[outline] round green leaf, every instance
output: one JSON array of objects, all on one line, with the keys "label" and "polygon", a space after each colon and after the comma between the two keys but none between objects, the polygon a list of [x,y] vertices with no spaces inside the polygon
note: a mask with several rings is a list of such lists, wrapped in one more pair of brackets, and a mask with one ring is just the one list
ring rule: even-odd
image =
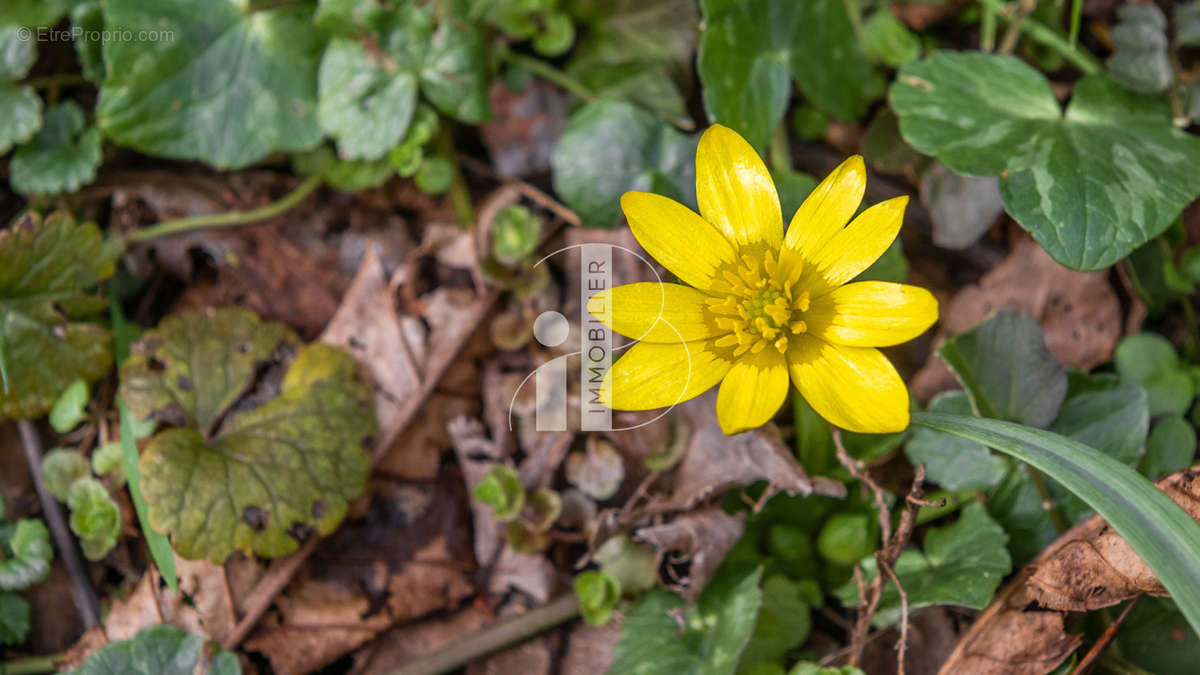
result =
[{"label": "round green leaf", "polygon": [[11,645],[18,645],[25,641],[30,627],[30,608],[28,604],[20,595],[7,591],[0,591],[0,644]]},{"label": "round green leaf", "polygon": [[319,99],[317,115],[323,129],[335,138],[341,158],[377,160],[404,138],[416,107],[418,86],[416,74],[412,72],[395,72],[395,62],[376,51],[368,52],[360,40],[336,37],[325,50],[319,70]]},{"label": "round green leaf", "polygon": [[31,86],[15,86],[6,82],[0,82],[0,154],[5,153],[15,144],[23,143],[31,139],[40,128],[42,123],[41,112],[43,103]]},{"label": "round green leaf", "polygon": [[0,26],[0,80],[15,81],[25,77],[35,62],[37,57],[36,44],[29,29],[16,26]]},{"label": "round green leaf", "polygon": [[120,533],[121,519],[119,507],[115,503],[102,483],[89,475],[75,481],[70,488],[67,502],[71,512],[70,525],[72,530],[80,539],[83,551],[89,560],[98,561],[108,554],[116,544]]},{"label": "round green leaf", "polygon": [[1197,435],[1194,427],[1179,415],[1170,415],[1155,422],[1146,440],[1146,449],[1138,470],[1150,479],[1155,480],[1175,471],[1189,467],[1196,454],[1197,446]]},{"label": "round green leaf", "polygon": [[90,396],[90,392],[87,382],[81,379],[77,379],[69,385],[52,407],[49,416],[50,425],[57,433],[66,433],[72,430],[86,418],[86,407]]},{"label": "round green leaf", "polygon": [[20,590],[42,581],[49,575],[53,552],[49,542],[49,534],[42,521],[34,519],[21,519],[14,524],[6,523],[0,524],[0,549],[6,554],[0,557],[0,590]]},{"label": "round green leaf", "polygon": [[621,586],[618,580],[603,571],[588,570],[577,576],[575,582],[575,590],[580,602],[581,614],[587,624],[595,626],[602,626],[608,622],[621,596]]},{"label": "round green leaf", "polygon": [[506,206],[497,213],[493,226],[492,251],[497,260],[506,265],[517,265],[533,252],[536,248],[542,232],[542,220],[525,206],[515,204]]},{"label": "round green leaf", "polygon": [[99,229],[93,224],[77,226],[69,215],[59,212],[44,219],[30,213],[8,229],[0,230],[0,416],[19,419],[39,416],[49,410],[62,393],[76,378],[92,382],[107,373],[112,361],[110,333],[98,325],[72,320],[97,312],[105,306],[101,298],[83,291],[107,273]]},{"label": "round green leaf", "polygon": [[17,148],[10,163],[11,181],[16,191],[28,194],[53,194],[75,191],[94,180],[97,168],[101,160],[101,140],[99,130],[86,125],[83,113],[77,103],[69,100],[46,109],[41,130],[32,141]]},{"label": "round green leaf", "polygon": [[135,40],[107,40],[103,46],[108,75],[101,89],[96,115],[99,126],[112,140],[150,154],[181,159],[199,159],[221,168],[243,168],[273,151],[295,151],[313,146],[323,136],[316,119],[317,69],[325,38],[313,25],[313,5],[299,3],[260,9],[240,0],[219,0],[202,4],[181,0],[114,0],[103,3],[106,28],[149,37]]},{"label": "round green leaf", "polygon": [[176,427],[157,433],[144,452],[139,465],[152,528],[170,537],[177,552],[186,558],[208,557],[220,563],[236,550],[277,557],[294,551],[310,533],[329,534],[344,517],[349,502],[364,490],[375,426],[370,392],[358,378],[352,357],[323,343],[300,346],[294,333],[279,324],[263,322],[246,310],[227,309],[171,317],[143,336],[121,371],[121,395],[138,417],[158,419]]},{"label": "round green leaf", "polygon": [[492,508],[493,516],[499,521],[508,521],[517,517],[525,503],[525,491],[517,472],[507,465],[497,464],[486,474],[484,478],[475,488],[473,492],[476,499]]},{"label": "round green leaf", "polygon": [[[95,652],[81,665],[71,672],[75,675],[195,675],[205,672],[209,675],[241,675],[241,666],[235,654],[218,649],[213,653],[206,648],[206,639],[200,635],[188,633],[168,624],[161,624],[145,628],[131,639],[107,644]],[[201,667],[210,653],[207,670]]]},{"label": "round green leaf", "polygon": [[90,476],[91,467],[88,461],[77,451],[73,449],[55,448],[44,456],[41,467],[43,480],[48,491],[60,501],[64,502],[68,500],[72,485],[82,477]]}]

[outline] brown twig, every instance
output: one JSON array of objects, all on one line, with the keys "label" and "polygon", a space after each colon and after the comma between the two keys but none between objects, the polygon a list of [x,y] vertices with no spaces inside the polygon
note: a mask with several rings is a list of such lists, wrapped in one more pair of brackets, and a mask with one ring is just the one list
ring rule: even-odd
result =
[{"label": "brown twig", "polygon": [[41,470],[43,451],[41,441],[35,428],[29,420],[18,420],[18,428],[26,458],[42,508],[43,514],[71,580],[74,600],[85,627],[89,629],[100,624],[99,600],[87,574],[79,551],[77,541],[68,529],[61,505],[45,486]]},{"label": "brown twig", "polygon": [[869,474],[864,464],[849,455],[844,446],[839,430],[834,428],[833,437],[839,462],[872,493],[880,520],[882,547],[875,554],[876,574],[869,586],[864,583],[861,570],[856,564],[855,576],[859,586],[860,601],[857,618],[851,637],[848,664],[858,666],[865,648],[872,618],[878,609],[888,578],[894,583],[900,595],[902,613],[898,646],[898,674],[903,675],[908,635],[908,603],[907,596],[893,567],[912,537],[919,508],[934,505],[922,499],[925,469],[923,464],[917,466],[911,487],[906,498],[906,507],[894,532],[891,523],[891,513],[887,506],[884,490]]},{"label": "brown twig", "polygon": [[1088,652],[1074,669],[1074,675],[1086,675],[1097,663],[1107,647],[1115,637],[1120,627],[1133,607],[1141,596],[1134,597],[1126,606],[1116,620],[1108,626]]}]

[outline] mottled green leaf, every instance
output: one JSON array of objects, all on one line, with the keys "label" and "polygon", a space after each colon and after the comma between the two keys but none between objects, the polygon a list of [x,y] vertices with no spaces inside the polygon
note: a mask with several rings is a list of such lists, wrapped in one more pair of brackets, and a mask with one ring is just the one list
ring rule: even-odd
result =
[{"label": "mottled green leaf", "polygon": [[318,61],[325,41],[312,24],[313,5],[289,4],[256,10],[250,4],[236,0],[217,0],[201,5],[187,0],[111,0],[103,4],[107,29],[157,37],[143,40],[110,40],[104,43],[104,59],[109,67],[97,108],[97,123],[112,140],[156,156],[202,160],[220,168],[241,168],[274,151],[296,151],[315,145],[322,135],[315,116]]},{"label": "mottled green leaf", "polygon": [[[926,479],[952,490],[975,488],[988,488],[999,484],[1007,474],[1009,462],[1002,457],[993,455],[984,445],[931,429],[920,427],[913,430],[911,438],[904,448],[909,459],[915,465],[921,463],[926,464]],[[966,394],[960,390],[941,393],[931,401],[929,411],[962,414],[972,414],[970,402]]]},{"label": "mottled green leaf", "polygon": [[76,225],[69,215],[59,212],[44,219],[30,212],[9,228],[0,230],[0,417],[21,419],[39,416],[49,410],[69,384],[79,378],[91,383],[107,373],[111,364],[110,333],[99,326],[76,320],[104,308],[102,299],[84,291],[110,272],[112,266],[104,258],[100,233],[95,224]]},{"label": "mottled green leaf", "polygon": [[344,517],[349,502],[364,490],[375,423],[369,391],[357,378],[354,361],[344,352],[321,344],[300,345],[294,333],[279,324],[266,323],[244,310],[228,309],[169,317],[137,343],[135,352],[121,368],[121,396],[139,418],[154,418],[176,427],[159,432],[145,449],[139,465],[152,528],[170,536],[177,553],[188,558],[208,557],[220,563],[236,549],[270,557],[290,553],[311,533],[329,534]]},{"label": "mottled green leaf", "polygon": [[975,412],[984,417],[1011,420],[1038,427],[1046,427],[1054,420],[1066,394],[1068,382],[1065,372],[1046,348],[1043,334],[1038,324],[1027,316],[1010,312],[999,312],[970,330],[947,339],[938,352],[963,384]]},{"label": "mottled green leaf", "polygon": [[841,0],[809,0],[801,3],[788,0],[702,0],[703,26],[697,60],[706,109],[711,120],[732,127],[761,149],[785,112],[793,78],[807,97],[821,110],[846,120],[855,120],[866,110],[863,84],[868,78],[869,68],[856,37],[846,4]]},{"label": "mottled green leaf", "polygon": [[101,139],[99,130],[86,124],[83,112],[76,102],[69,100],[46,109],[41,130],[29,143],[18,147],[10,162],[11,183],[17,191],[27,194],[55,194],[63,192],[73,192],[93,181],[101,159]]},{"label": "mottled green leaf", "polygon": [[934,155],[955,172],[979,176],[998,176],[1006,209],[1060,263],[1076,269],[1100,269],[1118,261],[1144,242],[1164,231],[1200,190],[1200,174],[1185,169],[1200,162],[1200,141],[1175,129],[1167,102],[1125,90],[1101,74],[1080,79],[1064,116],[1044,76],[1016,58],[978,53],[939,52],[902,68],[891,90],[891,103],[900,118],[902,134],[918,151]]},{"label": "mottled green leaf", "polygon": [[[732,675],[753,630],[763,597],[759,584],[762,570],[738,571],[723,568],[702,592],[697,605],[685,611],[683,599],[677,594],[660,590],[651,591],[624,619],[620,641],[615,650],[614,660],[607,672],[611,675]],[[675,614],[683,611],[687,617],[682,628],[676,620]]]},{"label": "mottled green leaf", "polygon": [[1167,26],[1166,17],[1158,7],[1152,4],[1124,4],[1118,8],[1118,22],[1110,32],[1110,38],[1116,50],[1108,65],[1112,78],[1124,87],[1143,93],[1158,93],[1164,91],[1175,77],[1168,54]]},{"label": "mottled green leaf", "polygon": [[70,487],[67,502],[71,512],[70,527],[79,538],[83,552],[89,560],[100,560],[114,548],[120,535],[121,519],[120,510],[102,483],[89,474],[73,482]]},{"label": "mottled green leaf", "polygon": [[1146,449],[1139,466],[1139,471],[1151,480],[1157,480],[1168,474],[1191,466],[1197,450],[1197,434],[1191,424],[1178,415],[1170,415],[1155,421],[1146,440]]},{"label": "mottled green leaf", "polygon": [[195,675],[200,672],[212,675],[241,675],[241,667],[236,654],[218,649],[214,651],[206,648],[204,636],[185,632],[171,625],[161,624],[142,629],[133,639],[109,643],[93,653],[82,665],[71,671],[71,675]]},{"label": "mottled green leaf", "polygon": [[25,641],[30,627],[30,608],[28,604],[20,595],[7,591],[0,591],[0,644],[7,645],[18,645]]},{"label": "mottled green leaf", "polygon": [[78,480],[91,474],[91,465],[78,450],[62,448],[54,448],[43,457],[41,469],[43,481],[48,491],[57,499],[62,502],[67,502],[72,485]]},{"label": "mottled green leaf", "polygon": [[21,519],[14,523],[0,523],[0,549],[4,554],[0,559],[0,590],[20,590],[42,581],[49,575],[51,562],[53,558],[53,550],[50,545],[48,531],[40,519]]},{"label": "mottled green leaf", "polygon": [[[1000,525],[990,518],[982,504],[972,503],[965,507],[959,520],[944,528],[932,528],[925,536],[922,552],[908,550],[902,553],[893,569],[906,592],[910,609],[935,604],[951,604],[982,610],[991,600],[1001,580],[1011,570],[1011,560],[1005,546],[1008,536]],[[899,618],[900,597],[893,583],[889,582],[880,601],[880,610],[874,621],[876,626],[888,625]],[[858,585],[852,582],[836,591],[839,598],[846,606],[858,606]],[[875,559],[869,556],[862,561],[865,581],[870,582],[876,574]]]},{"label": "mottled green leaf", "polygon": [[415,110],[418,92],[417,75],[410,71],[397,71],[395,62],[377,50],[368,51],[361,41],[349,38],[334,38],[325,50],[319,70],[319,98],[317,115],[323,129],[332,135],[338,144],[339,154],[345,159],[378,159],[403,139]]},{"label": "mottled green leaf", "polygon": [[687,204],[694,204],[694,161],[696,141],[630,104],[606,100],[599,100],[583,107],[572,115],[551,159],[555,191],[579,214],[585,226],[610,228],[616,226],[620,216],[619,199],[627,190],[642,190],[664,194]]}]

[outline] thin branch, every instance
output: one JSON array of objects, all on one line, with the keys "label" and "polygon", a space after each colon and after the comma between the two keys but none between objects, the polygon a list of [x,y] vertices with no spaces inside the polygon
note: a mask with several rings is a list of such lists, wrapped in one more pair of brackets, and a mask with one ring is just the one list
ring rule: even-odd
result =
[{"label": "thin branch", "polygon": [[29,420],[18,420],[18,427],[24,451],[46,521],[71,581],[74,600],[85,628],[89,629],[100,624],[99,600],[84,567],[76,539],[69,530],[60,505],[56,498],[50,494],[44,483],[41,470],[43,450],[37,431]]},{"label": "thin branch", "polygon": [[472,660],[525,641],[576,617],[580,612],[578,598],[574,592],[568,592],[552,602],[483,629],[460,640],[454,641],[395,670],[386,675],[437,675],[455,670]]},{"label": "thin branch", "polygon": [[299,204],[323,182],[321,176],[312,176],[302,182],[288,194],[276,201],[261,207],[246,211],[233,211],[182,218],[168,221],[135,231],[126,237],[126,242],[132,244],[172,235],[199,230],[238,226],[264,220],[282,214]]},{"label": "thin branch", "polygon": [[1122,624],[1133,607],[1141,596],[1137,595],[1126,606],[1116,620],[1109,624],[1095,643],[1075,668],[1074,675],[1085,675],[1091,671],[1114,638]]}]

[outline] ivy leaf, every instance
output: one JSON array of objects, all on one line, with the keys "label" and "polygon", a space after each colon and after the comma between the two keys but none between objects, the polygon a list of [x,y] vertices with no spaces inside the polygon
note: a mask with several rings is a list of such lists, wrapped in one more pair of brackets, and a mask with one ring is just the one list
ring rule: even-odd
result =
[{"label": "ivy leaf", "polygon": [[1067,392],[1068,380],[1062,368],[1046,348],[1043,334],[1037,323],[1027,316],[1010,312],[999,312],[970,330],[949,338],[937,352],[947,363],[964,386],[974,410],[979,416],[1014,421],[1041,428],[1048,426],[1055,418]]},{"label": "ivy leaf", "polygon": [[645,190],[667,195],[684,203],[694,204],[694,161],[697,139],[686,136],[630,104],[606,100],[598,100],[583,107],[572,115],[551,159],[554,190],[576,211],[587,226],[609,228],[616,226],[620,217],[619,203],[620,195],[629,190]]},{"label": "ivy leaf", "polygon": [[8,229],[0,230],[0,417],[31,418],[46,413],[66,388],[78,378],[92,383],[106,373],[111,365],[111,335],[105,328],[75,320],[104,308],[103,300],[82,290],[93,285],[112,268],[103,251],[100,232],[94,224],[76,225],[69,215],[57,212],[44,219],[31,212]]},{"label": "ivy leaf", "polygon": [[20,590],[42,581],[49,575],[53,552],[49,542],[48,532],[42,521],[34,519],[21,519],[14,523],[0,523],[0,549],[4,554],[0,559],[0,590]]},{"label": "ivy leaf", "polygon": [[112,499],[104,485],[89,474],[73,482],[70,488],[67,502],[71,512],[70,527],[79,538],[83,552],[89,560],[96,561],[105,557],[115,546],[120,534],[121,519],[119,507]]},{"label": "ivy leaf", "polygon": [[651,591],[624,619],[620,641],[615,650],[614,660],[607,672],[613,675],[732,675],[753,630],[764,593],[759,587],[761,568],[738,571],[726,567],[718,573],[703,591],[696,606],[687,611],[683,629],[673,615],[684,611],[684,602],[678,594],[660,590]]},{"label": "ivy leaf", "polygon": [[[200,635],[187,633],[166,623],[143,629],[131,639],[107,644],[96,651],[79,667],[71,671],[71,675],[194,675],[206,672],[210,675],[241,675],[241,667],[237,657],[233,653],[217,649],[210,661],[207,657],[210,651],[205,648],[205,638]],[[207,669],[203,668],[207,660]]]},{"label": "ivy leaf", "polygon": [[68,100],[45,110],[42,129],[32,141],[18,148],[10,161],[11,183],[18,192],[29,194],[53,194],[75,191],[94,180],[97,168],[101,160],[101,140],[99,130],[86,124],[82,109],[73,101]]},{"label": "ivy leaf", "polygon": [[349,502],[364,490],[375,423],[369,390],[357,379],[354,360],[342,351],[320,344],[300,346],[294,333],[279,324],[263,322],[246,310],[225,309],[170,317],[145,334],[121,369],[121,397],[138,417],[157,419],[176,427],[159,432],[146,447],[139,464],[151,527],[170,537],[177,552],[187,558],[207,557],[222,563],[235,549],[269,557],[289,554],[311,533],[329,534],[345,516]]},{"label": "ivy leaf", "polygon": [[[1005,477],[1009,464],[1008,460],[993,454],[981,444],[925,427],[918,427],[913,430],[911,440],[907,443],[905,451],[912,464],[926,463],[927,479],[951,490],[992,487],[1000,483]],[[941,393],[930,402],[929,411],[971,415],[971,405],[967,395],[960,390]]]},{"label": "ivy leaf", "polygon": [[296,151],[315,145],[323,135],[316,119],[317,67],[325,39],[312,23],[313,6],[302,4],[255,10],[250,4],[236,0],[219,0],[201,5],[185,0],[114,0],[103,4],[107,29],[156,36],[160,39],[106,41],[103,56],[109,68],[96,111],[99,127],[115,141],[153,155],[182,159],[198,159],[223,169],[245,167],[273,151]]},{"label": "ivy leaf", "polygon": [[[933,528],[926,534],[922,552],[908,550],[901,554],[894,569],[907,595],[910,610],[934,604],[952,604],[980,610],[988,605],[1002,579],[1011,570],[1011,559],[1005,546],[1008,536],[1000,525],[989,517],[983,505],[977,502],[964,507],[960,518],[954,523],[942,528]],[[894,584],[889,582],[884,591],[874,623],[878,626],[886,626],[899,619],[900,599]],[[851,582],[838,589],[837,596],[846,606],[857,606],[859,600],[857,583]],[[864,582],[869,584],[877,572],[873,556],[862,559]]]},{"label": "ivy leaf", "polygon": [[809,0],[801,3],[788,0],[702,0],[703,26],[697,60],[706,108],[711,119],[738,130],[753,145],[761,148],[784,115],[790,93],[792,77],[811,102],[822,111],[845,120],[857,120],[865,110],[866,98],[862,83],[869,79],[869,66],[859,44],[845,3],[840,0]]},{"label": "ivy leaf", "polygon": [[1006,210],[1059,262],[1074,269],[1091,270],[1107,267],[1166,229],[1200,191],[1200,174],[1178,168],[1200,164],[1200,141],[1174,128],[1169,107],[1164,101],[1125,90],[1100,74],[1080,79],[1064,116],[1044,76],[1016,58],[988,54],[937,52],[923,60],[903,66],[891,91],[891,102],[899,117],[903,135],[916,150],[936,156],[953,171],[976,176],[998,176]]},{"label": "ivy leaf", "polygon": [[1117,51],[1109,62],[1109,72],[1116,82],[1129,89],[1144,93],[1159,93],[1164,91],[1175,77],[1168,55],[1167,24],[1165,15],[1159,8],[1151,4],[1124,4],[1117,11],[1119,21],[1110,32],[1110,38]]},{"label": "ivy leaf", "polygon": [[0,644],[9,645],[18,645],[25,641],[30,627],[30,608],[28,604],[20,595],[7,591],[0,591]]}]

